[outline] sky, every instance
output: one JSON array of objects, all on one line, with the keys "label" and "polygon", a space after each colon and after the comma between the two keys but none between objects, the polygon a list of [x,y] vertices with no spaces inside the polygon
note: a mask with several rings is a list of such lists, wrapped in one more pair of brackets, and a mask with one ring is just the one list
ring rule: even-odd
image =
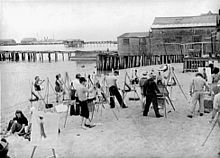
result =
[{"label": "sky", "polygon": [[220,0],[0,0],[0,39],[15,39],[18,43],[23,38],[34,37],[40,40],[46,37],[53,39],[81,39],[85,41],[104,40],[117,40],[117,37],[127,32],[144,32],[149,31],[155,17],[159,17],[192,16],[196,16],[209,11],[217,13],[220,8]]}]

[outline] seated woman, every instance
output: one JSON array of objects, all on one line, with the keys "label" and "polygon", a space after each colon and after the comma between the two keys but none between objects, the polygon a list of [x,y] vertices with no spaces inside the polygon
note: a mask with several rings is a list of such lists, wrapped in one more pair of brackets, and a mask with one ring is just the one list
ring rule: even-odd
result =
[{"label": "seated woman", "polygon": [[15,134],[22,135],[26,133],[27,133],[28,127],[28,121],[27,119],[22,112],[23,111],[17,110],[16,109],[15,116],[12,121],[11,119],[8,125],[7,130],[8,134]]}]

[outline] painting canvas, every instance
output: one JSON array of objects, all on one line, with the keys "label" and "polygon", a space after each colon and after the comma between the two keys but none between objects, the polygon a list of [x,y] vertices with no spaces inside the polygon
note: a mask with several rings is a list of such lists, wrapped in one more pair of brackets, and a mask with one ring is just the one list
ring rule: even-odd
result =
[{"label": "painting canvas", "polygon": [[33,110],[32,121],[32,126],[31,141],[34,145],[41,146],[49,147],[54,148],[56,145],[58,135],[59,119],[59,115],[56,113],[52,113],[50,112],[46,113],[42,111],[36,111],[38,110],[34,111]]}]

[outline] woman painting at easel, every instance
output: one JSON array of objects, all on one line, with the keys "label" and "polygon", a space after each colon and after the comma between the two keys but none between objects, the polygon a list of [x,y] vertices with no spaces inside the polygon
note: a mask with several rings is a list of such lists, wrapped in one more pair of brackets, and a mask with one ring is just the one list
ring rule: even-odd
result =
[{"label": "woman painting at easel", "polygon": [[90,87],[90,88],[89,90],[86,86],[86,82],[87,82],[85,78],[83,77],[82,77],[78,80],[80,81],[80,85],[77,91],[77,94],[79,101],[81,109],[81,114],[79,115],[83,118],[82,119],[81,125],[82,129],[87,129],[87,127],[92,128],[90,127],[94,127],[94,125],[87,124],[87,120],[89,119],[89,115],[88,102],[88,97],[87,95],[88,93],[93,91],[94,90],[94,86]]},{"label": "woman painting at easel", "polygon": [[55,88],[56,94],[57,92],[56,101],[58,104],[59,100],[59,99],[63,93],[64,89],[63,91],[63,84],[61,78],[61,74],[57,74],[59,75],[56,75]]},{"label": "woman painting at easel", "polygon": [[34,87],[34,91],[30,92],[32,93],[32,96],[36,97],[33,99],[32,97],[30,101],[38,101],[39,100],[39,96],[34,92],[38,92],[39,93],[42,89],[43,91],[42,83],[46,80],[41,80],[39,76],[36,76],[35,79],[33,87]]}]

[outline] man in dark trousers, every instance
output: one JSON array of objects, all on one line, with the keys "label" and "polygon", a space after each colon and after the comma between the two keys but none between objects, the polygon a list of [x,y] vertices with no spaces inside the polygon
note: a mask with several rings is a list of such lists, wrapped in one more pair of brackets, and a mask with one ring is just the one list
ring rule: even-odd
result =
[{"label": "man in dark trousers", "polygon": [[149,79],[145,81],[143,89],[144,96],[146,97],[146,103],[145,108],[143,112],[143,116],[147,116],[149,111],[149,109],[151,102],[153,105],[153,109],[154,107],[155,114],[157,118],[163,117],[159,112],[158,104],[157,100],[157,96],[156,92],[159,93],[160,93],[160,92],[154,80],[156,79],[156,75],[152,73],[149,75]]},{"label": "man in dark trousers", "polygon": [[124,102],[119,91],[118,92],[117,82],[116,84],[117,80],[117,79],[116,75],[117,77],[119,73],[118,71],[114,71],[114,75],[113,76],[109,76],[106,78],[107,86],[109,87],[110,97],[110,108],[114,108],[115,106],[115,104],[114,97],[115,95],[119,103],[122,108],[127,108],[127,107]]}]

